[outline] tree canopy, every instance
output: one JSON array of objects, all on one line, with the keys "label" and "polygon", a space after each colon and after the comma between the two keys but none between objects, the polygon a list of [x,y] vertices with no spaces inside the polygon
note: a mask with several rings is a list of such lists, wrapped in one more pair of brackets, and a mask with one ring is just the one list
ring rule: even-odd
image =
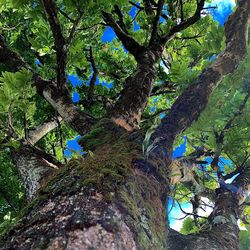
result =
[{"label": "tree canopy", "polygon": [[[240,202],[240,225],[249,228],[249,201],[250,125],[250,57],[247,31],[250,5],[247,1],[239,0],[233,12],[224,26],[213,19],[212,13],[216,7],[210,1],[198,0],[183,1],[167,0],[150,1],[144,0],[133,1],[121,0],[0,0],[0,186],[0,230],[2,231],[15,221],[27,202],[34,199],[39,188],[45,185],[39,183],[38,188],[31,186],[33,170],[29,168],[26,172],[16,166],[29,157],[39,155],[47,169],[36,173],[48,176],[65,165],[83,158],[89,159],[94,156],[100,137],[109,140],[104,133],[94,126],[104,119],[111,119],[114,123],[139,141],[139,150],[142,157],[137,165],[153,162],[158,166],[143,170],[165,184],[169,198],[167,215],[174,206],[179,206],[185,216],[184,224],[180,232],[184,234],[201,233],[209,227],[210,219],[216,224],[215,218],[222,215],[200,216],[201,210],[209,206],[215,209],[217,191],[221,189],[228,192]],[[177,157],[173,156],[173,150],[184,142],[186,151]],[[245,230],[241,235],[242,249],[248,249],[247,234]],[[192,205],[192,211],[185,214],[181,205],[187,202]],[[76,138],[81,146],[71,147],[69,142]],[[54,170],[47,170],[53,165]]]}]

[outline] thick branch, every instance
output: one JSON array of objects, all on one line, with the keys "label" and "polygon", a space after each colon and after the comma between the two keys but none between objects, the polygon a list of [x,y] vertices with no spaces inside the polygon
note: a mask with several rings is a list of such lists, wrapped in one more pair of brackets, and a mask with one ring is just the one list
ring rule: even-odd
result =
[{"label": "thick branch", "polygon": [[139,126],[141,115],[143,111],[147,104],[148,97],[150,96],[153,83],[155,75],[154,62],[155,64],[155,54],[148,50],[138,62],[137,68],[135,73],[126,78],[123,90],[120,97],[110,112],[110,115],[115,122],[119,125],[125,128],[126,130],[131,131]]},{"label": "thick branch", "polygon": [[108,25],[113,29],[117,36],[120,40],[124,46],[135,58],[135,59],[139,59],[140,56],[143,51],[145,51],[145,47],[142,46],[138,43],[128,34],[126,30],[123,29],[115,20],[113,16],[109,13],[102,11],[103,18],[107,25]]},{"label": "thick branch", "polygon": [[170,110],[169,114],[162,122],[155,132],[152,138],[159,138],[159,145],[165,147],[167,143],[168,148],[171,148],[174,140],[178,134],[182,133],[185,129],[191,125],[193,121],[197,120],[200,114],[204,109],[213,90],[218,84],[222,78],[224,76],[234,71],[247,52],[247,35],[250,7],[250,2],[246,0],[242,0],[238,2],[238,6],[235,12],[229,18],[225,25],[226,43],[226,49],[210,67],[203,71],[196,81],[185,90],[177,99]]},{"label": "thick branch", "polygon": [[53,118],[53,119],[39,126],[34,129],[30,130],[28,130],[28,141],[33,145],[34,145],[42,138],[47,134],[58,126],[58,122],[61,122],[62,120],[61,116],[56,118]]},{"label": "thick branch", "polygon": [[[62,88],[66,82],[66,71],[65,73],[66,65],[66,59],[67,55],[66,46],[66,42],[62,33],[62,32],[57,14],[57,8],[55,2],[52,0],[42,0],[46,14],[47,14],[48,19],[53,35],[55,43],[57,67],[56,66],[57,72],[57,87]],[[72,34],[70,37],[71,38]]]},{"label": "thick branch", "polygon": [[59,90],[58,89],[53,81],[49,81],[42,78],[16,53],[10,50],[4,42],[2,35],[0,38],[0,62],[8,67],[13,71],[17,71],[23,67],[28,69],[32,72],[33,76],[33,83],[37,90],[37,93],[47,100],[55,109],[64,120],[66,122],[75,130],[82,135],[88,132],[94,122],[93,118],[83,112],[73,104],[69,93],[67,89]]},{"label": "thick branch", "polygon": [[45,179],[52,175],[62,165],[58,161],[48,154],[32,146],[28,145],[23,145],[20,149],[11,151],[12,157],[12,161],[13,161],[22,180],[25,188],[26,197],[28,201],[34,198],[39,188],[45,183]]}]

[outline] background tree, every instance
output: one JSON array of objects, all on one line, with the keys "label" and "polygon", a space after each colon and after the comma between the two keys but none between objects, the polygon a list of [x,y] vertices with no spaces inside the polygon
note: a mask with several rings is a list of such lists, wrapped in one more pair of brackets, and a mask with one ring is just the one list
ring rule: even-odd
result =
[{"label": "background tree", "polygon": [[[239,249],[239,233],[237,218],[247,223],[248,208],[246,199],[249,191],[249,80],[248,25],[250,9],[250,1],[238,0],[235,12],[230,16],[224,28],[218,27],[209,14],[210,9],[203,0],[195,1],[105,1],[43,0],[39,1],[19,0],[0,1],[1,34],[0,41],[1,84],[0,88],[1,110],[1,180],[0,188],[4,218],[17,223],[3,233],[0,245],[2,249],[229,249]],[[189,200],[193,206],[193,211],[185,224],[181,234],[169,228],[166,207],[171,196],[177,204]],[[65,142],[77,135],[81,136],[78,141],[85,151],[74,155],[70,161],[64,157]],[[184,132],[189,141],[185,155],[172,161],[173,146],[178,145]],[[207,197],[213,204],[213,211],[208,218],[200,218],[198,211],[202,206],[203,197]],[[110,43],[103,43],[101,37],[106,26],[112,29],[117,38]],[[232,164],[221,168],[222,157],[232,160]],[[75,76],[82,84],[72,86],[69,81]],[[81,101],[73,102],[71,96],[77,92]],[[232,184],[224,182],[234,177]],[[21,213],[24,203],[29,203]]]}]

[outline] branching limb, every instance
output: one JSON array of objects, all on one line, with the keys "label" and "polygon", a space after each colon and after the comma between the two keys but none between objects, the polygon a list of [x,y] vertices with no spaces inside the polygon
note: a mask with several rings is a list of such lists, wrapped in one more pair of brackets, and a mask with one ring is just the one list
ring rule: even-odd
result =
[{"label": "branching limb", "polygon": [[18,54],[9,49],[4,40],[2,36],[0,36],[0,64],[3,64],[8,67],[13,71],[17,71],[23,67],[31,71],[33,75],[33,85],[37,88],[37,93],[47,100],[65,121],[77,132],[82,135],[88,132],[91,127],[95,121],[95,119],[87,114],[83,112],[72,103],[71,97],[67,89],[59,90],[54,82],[49,80],[45,80],[34,71]]},{"label": "branching limb", "polygon": [[145,47],[142,46],[133,39],[128,33],[126,29],[124,31],[124,27],[121,27],[115,20],[112,14],[102,11],[103,18],[107,25],[111,27],[124,46],[135,58],[135,59],[139,59],[139,57],[144,50],[145,52]]},{"label": "branching limb", "polygon": [[247,52],[248,28],[248,24],[250,13],[250,1],[244,0],[238,2],[237,10],[231,15],[225,25],[226,43],[226,48],[209,68],[205,69],[193,84],[188,87],[177,99],[169,111],[168,117],[163,119],[162,122],[153,135],[152,139],[160,138],[159,143],[160,148],[166,147],[170,150],[173,142],[176,136],[181,133],[194,122],[193,121],[197,120],[200,114],[204,109],[213,90],[218,84],[224,75],[234,72],[234,71]]},{"label": "branching limb", "polygon": [[197,7],[195,12],[193,16],[187,19],[180,22],[181,23],[176,25],[169,31],[170,32],[161,38],[161,43],[164,44],[165,44],[173,38],[175,34],[187,28],[195,23],[199,20],[201,16],[201,12],[204,8],[205,0],[199,0],[201,1],[197,1]]}]

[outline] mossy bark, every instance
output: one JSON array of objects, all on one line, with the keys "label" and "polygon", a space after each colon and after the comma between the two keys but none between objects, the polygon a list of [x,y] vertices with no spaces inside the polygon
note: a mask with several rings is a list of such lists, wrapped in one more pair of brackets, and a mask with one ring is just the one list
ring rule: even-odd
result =
[{"label": "mossy bark", "polygon": [[[135,161],[140,155],[140,147],[133,141],[129,141],[127,136],[119,132],[119,136],[111,138],[107,135],[103,136],[105,145],[99,141],[92,155],[82,159],[72,159],[68,165],[61,169],[51,177],[40,191],[38,196],[23,213],[22,217],[14,227],[4,235],[0,242],[1,249],[130,249],[166,249],[166,227],[167,223],[165,202],[162,195],[164,193],[163,186],[156,178],[137,168]],[[97,136],[95,130],[93,139]],[[88,139],[90,144],[91,135]]]}]

